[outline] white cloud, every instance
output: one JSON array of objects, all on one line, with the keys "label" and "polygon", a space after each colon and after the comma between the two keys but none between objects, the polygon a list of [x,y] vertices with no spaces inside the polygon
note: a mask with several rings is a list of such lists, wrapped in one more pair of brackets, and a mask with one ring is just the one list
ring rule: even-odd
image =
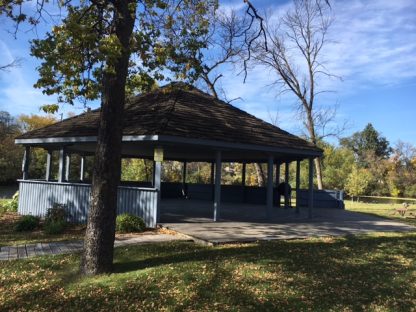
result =
[{"label": "white cloud", "polygon": [[327,46],[326,53],[327,63],[330,70],[343,77],[349,87],[360,87],[367,85],[392,85],[399,84],[408,79],[416,78],[416,7],[413,0],[398,0],[394,1],[386,0],[368,1],[356,0],[354,1],[339,1],[334,4],[335,21],[331,30],[330,37],[336,42]]}]

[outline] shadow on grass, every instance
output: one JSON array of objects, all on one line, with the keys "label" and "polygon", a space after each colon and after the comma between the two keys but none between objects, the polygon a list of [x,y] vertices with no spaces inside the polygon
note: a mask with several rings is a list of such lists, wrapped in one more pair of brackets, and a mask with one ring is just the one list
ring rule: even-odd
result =
[{"label": "shadow on grass", "polygon": [[116,249],[114,274],[99,277],[78,279],[79,275],[73,272],[80,265],[75,255],[63,265],[46,262],[42,265],[58,273],[58,279],[46,290],[36,289],[31,286],[14,298],[12,302],[32,302],[37,298],[41,298],[41,308],[63,307],[67,310],[86,309],[114,309],[155,311],[160,310],[181,311],[185,310],[210,311],[240,310],[251,311],[304,310],[382,310],[411,311],[415,307],[416,289],[415,263],[416,255],[416,234],[404,234],[399,236],[376,237],[372,236],[351,236],[333,239],[282,241],[245,245],[236,245],[217,247],[205,247],[183,242],[123,247]]}]

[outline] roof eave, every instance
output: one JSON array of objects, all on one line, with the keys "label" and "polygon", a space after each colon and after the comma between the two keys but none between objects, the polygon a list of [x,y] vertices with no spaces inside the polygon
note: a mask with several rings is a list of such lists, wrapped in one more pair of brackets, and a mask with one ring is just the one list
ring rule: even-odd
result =
[{"label": "roof eave", "polygon": [[[124,135],[122,139],[123,142],[157,141],[163,143],[175,143],[189,145],[196,145],[221,149],[231,149],[257,151],[268,153],[297,154],[303,158],[310,157],[318,157],[322,156],[323,152],[320,148],[292,148],[250,144],[240,143],[234,143],[223,141],[200,139],[179,137],[164,135]],[[67,137],[45,138],[15,139],[16,144],[41,146],[44,145],[62,145],[76,143],[82,143],[97,142],[97,136],[83,136],[78,137]]]}]

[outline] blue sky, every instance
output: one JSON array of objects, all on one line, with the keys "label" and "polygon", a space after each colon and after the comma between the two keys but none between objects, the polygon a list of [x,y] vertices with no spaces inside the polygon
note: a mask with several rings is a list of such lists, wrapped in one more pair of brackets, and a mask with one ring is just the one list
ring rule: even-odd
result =
[{"label": "blue sky", "polygon": [[[336,78],[325,82],[325,87],[335,92],[318,99],[318,104],[323,106],[337,103],[338,109],[336,123],[348,122],[349,126],[344,133],[345,136],[362,129],[369,121],[393,144],[399,140],[416,144],[416,2],[412,0],[347,0],[343,1],[331,1],[335,19],[330,32],[330,42],[324,52],[325,63],[332,73],[342,77],[342,81]],[[41,91],[33,88],[37,75],[36,68],[38,61],[30,57],[28,39],[37,35],[33,32],[19,32],[17,40],[7,32],[11,27],[4,19],[0,19],[0,63],[5,63],[15,57],[22,57],[22,65],[6,73],[0,74],[0,110],[5,110],[14,115],[33,113],[39,114],[39,105],[55,102],[55,98],[42,95]],[[296,134],[301,134],[301,122],[296,118],[295,101],[290,95],[279,96],[277,91],[268,86],[275,76],[263,68],[256,68],[250,72],[246,83],[230,68],[226,68],[221,83],[229,99],[239,97],[243,98],[233,104],[269,122],[277,116],[278,126]],[[290,5],[285,1],[271,1],[251,0],[261,10],[269,9],[279,13]],[[227,9],[234,8],[243,9],[243,0],[234,1],[219,1]],[[61,111],[65,114],[69,112],[81,113],[83,109],[82,105],[63,107]]]}]

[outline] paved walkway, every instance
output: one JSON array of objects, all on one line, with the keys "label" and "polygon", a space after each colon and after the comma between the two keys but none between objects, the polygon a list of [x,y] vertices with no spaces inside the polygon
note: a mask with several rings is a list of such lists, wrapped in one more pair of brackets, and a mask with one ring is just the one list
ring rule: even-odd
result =
[{"label": "paved walkway", "polygon": [[313,237],[326,236],[336,236],[352,234],[360,234],[374,232],[401,232],[416,231],[416,227],[399,222],[374,216],[342,210],[328,209],[314,209],[314,217],[308,220],[306,211],[301,211],[300,215],[292,212],[291,216],[285,216],[277,220],[266,222],[257,221],[247,222],[236,221],[232,222],[198,222],[199,218],[193,223],[184,223],[180,222],[172,223],[163,223],[164,227],[192,237],[196,241],[212,245],[237,242],[249,242]]},{"label": "paved walkway", "polygon": [[[74,253],[82,251],[83,247],[83,241],[77,241],[53,242],[45,243],[27,244],[15,246],[6,246],[0,248],[0,261],[4,260],[23,259],[36,256],[51,255]],[[140,244],[175,241],[180,240],[190,240],[185,236],[180,235],[158,234],[151,234],[147,235],[140,235],[132,237],[121,238],[117,238],[114,245],[117,247]]]}]

